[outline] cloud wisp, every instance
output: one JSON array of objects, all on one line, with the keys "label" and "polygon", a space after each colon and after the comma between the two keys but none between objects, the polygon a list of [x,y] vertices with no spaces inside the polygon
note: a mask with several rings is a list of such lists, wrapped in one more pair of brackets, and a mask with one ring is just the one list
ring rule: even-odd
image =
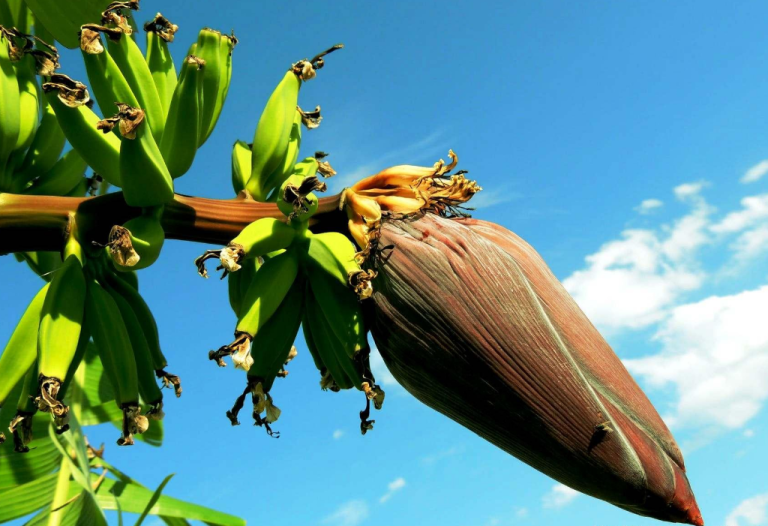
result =
[{"label": "cloud wisp", "polygon": [[739,181],[746,184],[755,182],[763,178],[768,172],[768,159],[761,161],[748,169]]},{"label": "cloud wisp", "polygon": [[743,501],[726,517],[725,526],[760,526],[768,524],[768,493],[749,498]]},{"label": "cloud wisp", "polygon": [[547,509],[560,509],[572,503],[577,498],[580,493],[577,491],[569,487],[562,484],[557,484],[552,487],[550,491],[542,497],[542,506]]},{"label": "cloud wisp", "polygon": [[642,215],[648,215],[653,213],[657,210],[663,206],[663,202],[658,199],[653,198],[649,199],[645,199],[636,207],[633,209]]},{"label": "cloud wisp", "polygon": [[380,497],[379,502],[383,504],[390,500],[395,493],[403,489],[406,485],[406,481],[403,477],[399,477],[388,484],[388,490],[385,494]]},{"label": "cloud wisp", "polygon": [[365,501],[359,500],[352,500],[341,505],[336,511],[322,519],[321,524],[331,526],[357,526],[363,523],[370,515],[369,508]]}]

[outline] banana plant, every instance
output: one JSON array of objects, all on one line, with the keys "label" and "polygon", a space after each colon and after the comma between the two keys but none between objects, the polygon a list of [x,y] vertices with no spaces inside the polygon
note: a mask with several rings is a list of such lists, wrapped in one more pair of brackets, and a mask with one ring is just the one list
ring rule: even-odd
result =
[{"label": "banana plant", "polygon": [[[59,435],[55,433],[50,417],[41,413],[34,417],[31,428],[33,439],[29,444],[30,450],[26,455],[18,455],[9,447],[0,448],[0,524],[28,516],[27,525],[78,524],[107,525],[106,513],[117,513],[121,525],[123,513],[139,514],[137,526],[149,515],[157,516],[171,526],[187,525],[189,520],[199,520],[211,525],[232,526],[244,525],[245,521],[231,515],[164,495],[163,490],[174,475],[170,475],[154,490],[146,487],[109,463],[103,449],[97,450],[87,444],[86,427],[106,423],[121,427],[123,415],[113,402],[113,390],[103,371],[95,346],[91,343],[68,391],[66,400],[70,408],[69,430]],[[158,447],[163,443],[162,425],[154,425],[138,438],[150,446]],[[7,405],[0,414],[4,422],[11,415],[13,408]],[[21,381],[16,387],[13,394],[20,396],[23,386]]]}]

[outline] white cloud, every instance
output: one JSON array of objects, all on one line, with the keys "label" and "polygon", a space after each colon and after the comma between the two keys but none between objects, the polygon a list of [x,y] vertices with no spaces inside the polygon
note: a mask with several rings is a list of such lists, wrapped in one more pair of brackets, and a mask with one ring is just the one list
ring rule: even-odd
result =
[{"label": "white cloud", "polygon": [[399,491],[406,486],[406,482],[404,478],[400,477],[393,481],[388,484],[388,490],[378,501],[383,504],[388,501],[395,493]]},{"label": "white cloud", "polygon": [[339,440],[344,435],[344,431],[340,429],[338,429],[333,432],[333,436],[332,434],[334,440]]},{"label": "white cloud", "polygon": [[549,493],[543,496],[542,501],[543,508],[561,508],[566,506],[572,502],[579,494],[579,492],[569,487],[562,484],[557,484],[552,487]]},{"label": "white cloud", "polygon": [[742,261],[750,260],[768,251],[768,225],[765,225],[743,232],[734,242],[730,247],[734,254],[735,259]]},{"label": "white cloud", "polygon": [[691,212],[669,225],[664,225],[660,230],[640,229],[629,229],[622,232],[621,238],[604,244],[597,252],[586,257],[587,268],[573,273],[562,282],[594,324],[605,330],[638,329],[657,323],[666,317],[669,310],[685,292],[697,289],[702,285],[704,275],[698,268],[695,256],[701,247],[710,242],[708,230],[709,216],[713,210],[699,194],[705,182],[683,184],[674,189],[676,195],[692,206]]},{"label": "white cloud", "polygon": [[696,182],[686,183],[679,185],[673,189],[673,191],[676,197],[681,200],[687,200],[692,198],[698,196],[703,188],[710,184],[705,181],[698,181]]},{"label": "white cloud", "polygon": [[729,213],[722,221],[711,226],[712,231],[718,233],[731,233],[740,231],[752,226],[762,220],[768,219],[768,194],[761,194],[761,195],[745,197],[740,201],[743,209],[738,211]]},{"label": "white cloud", "polygon": [[523,507],[515,510],[515,517],[518,519],[523,519],[527,518],[529,514],[529,510],[527,508]]},{"label": "white cloud", "polygon": [[765,322],[765,307],[768,303],[768,286],[729,296],[713,296],[698,302],[676,307],[655,336],[662,344],[662,350],[658,354],[624,361],[630,372],[643,378],[653,387],[673,386],[679,394],[672,413],[666,419],[675,425],[714,426],[724,428],[740,428],[755,416],[768,396],[768,340],[768,326]]},{"label": "white cloud", "polygon": [[761,526],[768,523],[768,516],[767,512],[768,504],[768,494],[761,494],[743,501],[728,515],[725,522],[725,526]]},{"label": "white cloud", "polygon": [[755,431],[752,429],[747,429],[743,432],[743,436],[746,438],[753,438],[755,435]]},{"label": "white cloud", "polygon": [[357,526],[365,521],[369,515],[369,509],[367,504],[361,500],[353,500],[341,505],[336,511],[322,520],[321,523],[333,526]]},{"label": "white cloud", "polygon": [[740,180],[743,183],[750,183],[755,182],[761,179],[768,171],[768,158],[767,160],[763,160],[748,169]]},{"label": "white cloud", "polygon": [[501,204],[521,199],[524,196],[518,192],[512,191],[510,185],[506,185],[492,189],[484,187],[482,191],[476,194],[465,206],[477,210],[492,207]]},{"label": "white cloud", "polygon": [[658,199],[646,199],[641,202],[638,206],[634,208],[637,212],[643,215],[647,215],[653,213],[657,209],[663,206],[663,202]]}]

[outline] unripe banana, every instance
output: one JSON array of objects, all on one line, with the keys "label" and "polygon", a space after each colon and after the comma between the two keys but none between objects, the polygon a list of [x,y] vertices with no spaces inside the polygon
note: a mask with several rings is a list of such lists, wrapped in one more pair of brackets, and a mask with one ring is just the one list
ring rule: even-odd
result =
[{"label": "unripe banana", "polygon": [[106,115],[113,111],[115,103],[122,102],[134,107],[140,106],[138,101],[126,79],[117,64],[104,46],[101,35],[101,31],[110,39],[114,34],[118,38],[123,37],[119,30],[110,29],[93,24],[87,24],[81,27],[80,38],[80,47],[93,95],[101,108],[102,114]]},{"label": "unripe banana", "polygon": [[227,277],[228,283],[228,293],[230,305],[236,317],[239,318],[243,299],[250,284],[253,278],[260,267],[260,258],[252,258],[243,260],[240,271],[228,273]]},{"label": "unripe banana", "polygon": [[19,87],[17,82],[15,69],[12,64],[9,49],[11,38],[4,28],[0,27],[0,189],[10,189],[10,180],[5,177],[6,164],[17,143],[21,124]]},{"label": "unripe banana", "polygon": [[305,284],[303,279],[296,279],[286,296],[268,322],[255,334],[251,344],[251,355],[253,359],[253,363],[248,371],[248,379],[253,383],[259,381],[263,383],[265,393],[269,392],[275,379],[281,371],[287,361],[301,324],[304,305]]},{"label": "unripe banana", "polygon": [[210,121],[204,129],[201,144],[205,142],[212,132],[217,123],[227,96],[231,80],[232,70],[232,57],[233,51],[238,41],[234,34],[228,35],[222,35],[220,39],[219,62],[219,66],[220,78],[213,113]]},{"label": "unripe banana", "polygon": [[108,281],[101,281],[102,285],[115,302],[125,323],[137,369],[137,377],[139,393],[144,403],[151,406],[146,414],[149,418],[154,415],[156,419],[162,419],[163,395],[159,387],[158,387],[148,343],[142,327],[131,305],[114,289],[109,286]]},{"label": "unripe banana", "polygon": [[91,168],[111,184],[120,187],[122,183],[120,177],[120,157],[121,141],[115,134],[102,132],[96,126],[101,120],[86,104],[89,97],[84,85],[62,75],[54,75],[51,82],[43,84],[43,90],[46,94],[46,99],[55,113],[59,124],[66,138]]},{"label": "unripe banana", "polygon": [[96,280],[88,281],[85,305],[87,322],[106,374],[115,391],[116,402],[123,412],[123,421],[121,438],[117,441],[118,445],[134,445],[133,434],[145,431],[148,425],[146,418],[140,414],[137,368],[127,328],[117,305],[108,292],[103,289]]},{"label": "unripe banana", "polygon": [[77,187],[79,183],[85,183],[84,175],[87,167],[87,164],[76,150],[70,150],[53,166],[49,172],[44,174],[39,177],[28,187],[24,189],[21,193],[32,195],[66,195]]},{"label": "unripe banana", "polygon": [[28,252],[20,254],[31,270],[46,281],[50,282],[54,271],[60,267],[62,262],[60,252]]},{"label": "unripe banana", "polygon": [[250,224],[223,249],[208,251],[196,259],[195,263],[201,276],[208,277],[204,264],[207,259],[218,258],[223,268],[228,272],[234,272],[240,269],[240,262],[245,259],[258,257],[290,246],[296,235],[296,231],[290,226],[274,218],[262,218]]},{"label": "unripe banana", "polygon": [[15,186],[17,190],[36,177],[48,172],[58,160],[66,141],[64,134],[57,120],[56,115],[45,97],[41,97],[43,106],[41,122],[37,129],[32,142],[27,151],[23,162],[15,174]]},{"label": "unripe banana", "polygon": [[324,192],[327,187],[325,183],[321,181],[314,175],[306,177],[300,174],[295,174],[287,178],[278,189],[276,202],[278,207],[288,218],[293,224],[302,223],[306,223],[309,219],[317,210],[319,205],[319,201],[314,191]]},{"label": "unripe banana", "polygon": [[173,59],[168,48],[168,43],[173,42],[175,34],[178,28],[159,13],[154,19],[144,25],[147,46],[146,61],[150,71],[164,111],[167,117],[177,82],[177,76]]},{"label": "unripe banana", "polygon": [[252,359],[250,355],[250,343],[254,336],[262,327],[277,309],[290,289],[298,274],[298,256],[295,250],[289,249],[283,253],[266,261],[256,273],[248,288],[241,306],[241,315],[238,320],[235,333],[236,338],[233,343],[218,350],[209,352],[209,358],[216,361],[219,366],[224,366],[223,356],[231,355],[236,368],[249,369]]},{"label": "unripe banana", "polygon": [[100,121],[99,125],[102,130],[110,130],[118,123],[122,138],[119,159],[121,186],[126,203],[134,207],[151,207],[163,204],[172,200],[174,195],[172,179],[152,132],[146,122],[144,110],[124,104],[118,104],[118,114],[114,117]]},{"label": "unripe banana", "polygon": [[[56,425],[63,426],[68,419],[68,409],[58,397],[60,389],[77,351],[83,317],[85,296],[85,278],[79,254],[72,253],[68,255],[61,266],[54,274],[43,305],[38,338],[38,353],[39,379],[41,391],[41,406],[52,413]],[[68,243],[77,244],[73,239]]]},{"label": "unripe banana", "polygon": [[4,405],[8,397],[15,387],[21,381],[37,359],[37,342],[42,310],[46,295],[50,285],[46,283],[32,299],[18,323],[2,354],[0,354],[0,392],[0,408]]},{"label": "unripe banana", "polygon": [[252,150],[253,151],[251,176],[247,183],[246,188],[257,201],[265,201],[271,189],[267,187],[269,176],[284,165],[285,156],[289,144],[298,101],[298,95],[301,81],[291,68],[285,75],[271,95],[261,116],[254,136]]},{"label": "unripe banana", "polygon": [[181,396],[182,389],[179,377],[164,370],[168,363],[161,349],[157,324],[149,307],[139,293],[137,288],[120,279],[127,273],[118,273],[120,277],[112,272],[105,272],[104,275],[110,286],[124,297],[134,310],[148,343],[156,376],[162,380],[164,388],[173,386],[177,397]]},{"label": "unripe banana", "polygon": [[150,209],[145,209],[142,214],[128,221],[123,226],[114,226],[110,234],[110,238],[107,244],[115,269],[121,272],[125,272],[146,268],[155,262],[159,256],[164,242],[164,232],[160,222],[163,206]]},{"label": "unripe banana", "polygon": [[279,189],[289,176],[294,173],[295,164],[298,157],[302,135],[302,115],[297,109],[291,127],[288,144],[285,150],[281,164],[270,174],[266,178],[264,185],[265,192],[271,202],[279,198]]},{"label": "unripe banana", "polygon": [[101,9],[95,6],[90,8],[88,13],[77,16],[72,11],[71,7],[82,2],[65,3],[54,0],[25,0],[26,4],[38,20],[56,40],[67,48],[74,49],[78,46],[78,31],[81,25],[89,22],[98,19]]},{"label": "unripe banana", "polygon": [[138,101],[138,106],[144,110],[152,135],[156,141],[161,141],[165,125],[165,113],[157,89],[146,61],[140,49],[134,40],[124,33],[122,37],[115,41],[108,39],[107,46],[112,57],[119,67]]},{"label": "unripe banana", "polygon": [[19,90],[20,118],[20,124],[15,149],[19,153],[22,161],[25,152],[32,142],[39,123],[41,96],[40,88],[37,82],[35,73],[36,69],[35,59],[30,54],[25,54],[15,65]]},{"label": "unripe banana", "polygon": [[311,330],[307,303],[311,295],[311,290],[308,283],[305,279],[305,306],[303,310],[302,325],[302,329],[306,344],[315,365],[321,376],[321,387],[323,390],[330,389],[336,393],[341,389],[336,385],[328,371],[323,361]]},{"label": "unripe banana", "polygon": [[226,79],[226,63],[222,62],[221,51],[221,44],[222,36],[220,32],[209,28],[204,28],[198,33],[196,55],[205,62],[206,68],[202,71],[203,105],[200,111],[200,124],[198,140],[198,148],[207,140],[210,125],[218,119],[218,114],[221,110],[223,102],[219,100],[221,82]]},{"label": "unripe banana", "polygon": [[160,146],[160,150],[170,173],[173,178],[179,177],[187,172],[192,165],[197,149],[201,118],[200,95],[204,87],[204,74],[207,64],[203,59],[193,56],[189,56],[185,58],[187,71],[183,81],[178,84],[170,105],[166,127]]},{"label": "unripe banana", "polygon": [[328,327],[327,321],[308,284],[305,294],[305,307],[307,314],[305,318],[312,340],[313,346],[324,366],[327,373],[332,378],[328,379],[324,376],[321,380],[321,387],[328,388],[333,391],[344,390],[355,387],[356,383],[362,384],[362,382],[356,382],[356,375],[350,377],[347,373],[346,369],[342,362],[344,358],[343,350],[339,349],[342,345],[333,333],[332,329]]},{"label": "unripe banana", "polygon": [[247,182],[251,175],[252,155],[251,147],[243,141],[237,140],[233,146],[232,153],[232,185],[236,195],[245,189]]}]

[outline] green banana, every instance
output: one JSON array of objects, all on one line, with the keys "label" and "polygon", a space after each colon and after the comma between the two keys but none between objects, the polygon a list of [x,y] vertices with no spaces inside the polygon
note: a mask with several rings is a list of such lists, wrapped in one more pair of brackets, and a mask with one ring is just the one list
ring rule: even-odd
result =
[{"label": "green banana", "polygon": [[207,278],[207,272],[205,268],[205,261],[214,258],[218,258],[226,272],[236,272],[240,267],[240,262],[244,259],[262,256],[274,251],[287,248],[293,242],[297,231],[285,223],[273,218],[262,218],[250,224],[239,233],[225,248],[217,250],[208,250],[194,261],[201,276]]},{"label": "green banana", "polygon": [[144,27],[146,34],[146,61],[150,71],[164,111],[167,117],[177,82],[177,76],[173,59],[168,48],[168,43],[173,42],[175,34],[178,28],[159,13],[158,13],[152,21],[146,23]]},{"label": "green banana", "polygon": [[130,341],[137,369],[138,388],[142,401],[150,406],[145,415],[158,419],[162,419],[163,395],[157,384],[151,355],[144,331],[132,307],[123,296],[109,285],[108,281],[101,281],[102,286],[111,296],[117,306],[125,324]]},{"label": "green banana", "polygon": [[250,283],[261,265],[260,258],[251,258],[243,261],[241,269],[237,272],[229,273],[227,277],[228,281],[228,293],[230,305],[236,317],[239,318],[243,299]]},{"label": "green banana", "polygon": [[123,446],[134,445],[133,434],[143,433],[148,427],[148,420],[141,412],[139,401],[138,375],[136,362],[131,346],[130,337],[120,310],[112,296],[95,280],[88,280],[85,305],[87,322],[106,374],[114,388],[116,402],[123,412],[122,433],[116,444]]},{"label": "green banana", "polygon": [[103,130],[111,130],[117,123],[122,137],[119,159],[121,185],[126,204],[135,207],[151,207],[163,204],[172,200],[174,195],[172,179],[150,127],[146,124],[144,110],[124,104],[118,104],[118,112],[116,116],[99,122],[99,127]]},{"label": "green banana", "polygon": [[120,176],[120,158],[121,140],[112,133],[102,133],[96,126],[102,121],[86,104],[90,97],[84,85],[63,75],[54,75],[48,83],[43,84],[43,90],[46,94],[46,98],[58,119],[58,123],[67,139],[91,168],[111,184],[120,187],[122,183]]},{"label": "green banana", "polygon": [[258,201],[265,201],[272,189],[267,186],[269,177],[286,166],[286,158],[294,122],[297,117],[298,96],[301,83],[316,77],[316,70],[324,66],[324,56],[344,46],[336,45],[309,60],[302,60],[292,65],[271,95],[262,113],[254,135],[252,150],[253,154],[251,176],[246,186],[251,195]]},{"label": "green banana", "polygon": [[70,150],[53,166],[49,172],[44,174],[39,177],[28,187],[23,189],[21,193],[32,195],[66,195],[78,186],[78,184],[85,182],[84,176],[87,166],[87,164],[76,150]]},{"label": "green banana", "polygon": [[114,226],[110,233],[110,238],[107,244],[115,269],[122,272],[146,268],[155,262],[159,256],[165,239],[163,229],[160,222],[163,206],[144,209],[141,215],[128,221],[121,226]]},{"label": "green banana", "polygon": [[19,87],[16,77],[15,69],[11,62],[11,57],[9,53],[12,38],[5,28],[0,27],[0,190],[7,190],[11,187],[10,182],[5,175],[7,162],[17,143],[21,124]]},{"label": "green banana", "polygon": [[152,135],[156,141],[161,141],[165,125],[165,112],[162,105],[159,94],[144,56],[135,41],[124,33],[116,42],[108,38],[107,45],[109,52],[123,74],[138,101],[138,105],[145,113]]},{"label": "green banana", "polygon": [[220,32],[209,28],[204,28],[199,31],[197,42],[196,55],[203,60],[206,66],[202,73],[203,105],[199,113],[200,124],[197,145],[202,146],[208,136],[208,130],[210,126],[218,117],[215,112],[220,111],[223,103],[218,101],[220,84],[226,77],[226,64],[221,61],[221,39],[224,38]]},{"label": "green banana", "polygon": [[209,353],[209,359],[216,361],[219,366],[225,366],[223,356],[231,355],[236,368],[249,369],[252,359],[249,352],[252,339],[277,309],[282,302],[296,278],[298,273],[298,256],[296,251],[289,249],[283,253],[266,261],[255,274],[245,294],[241,307],[241,315],[238,320],[235,333],[235,341],[231,344]]},{"label": "green banana", "polygon": [[234,143],[232,151],[232,185],[235,192],[237,194],[244,190],[247,182],[251,175],[252,153],[250,145],[240,140]]},{"label": "green banana", "polygon": [[91,86],[91,90],[103,114],[107,114],[112,111],[116,103],[121,102],[135,107],[140,105],[132,89],[119,67],[103,44],[101,36],[102,31],[110,38],[116,34],[118,39],[123,35],[117,30],[111,29],[93,24],[87,24],[82,26],[80,34],[81,42],[80,47],[87,73]]},{"label": "green banana", "polygon": [[2,381],[0,385],[0,408],[4,405],[8,397],[19,382],[23,379],[25,374],[30,370],[37,358],[37,347],[38,333],[44,301],[49,288],[49,284],[45,284],[30,302],[0,356],[0,377]]},{"label": "green banana", "polygon": [[48,172],[56,163],[64,147],[66,139],[62,130],[58,123],[55,113],[45,97],[42,97],[42,117],[31,144],[28,149],[22,163],[16,172],[15,177],[16,191],[36,177]]},{"label": "green banana", "polygon": [[137,291],[139,290],[139,285],[138,276],[136,272],[131,270],[126,270],[128,271],[117,272],[116,276]]},{"label": "green banana", "polygon": [[308,312],[309,311],[308,302],[311,295],[311,290],[308,283],[305,283],[305,306],[303,310],[302,323],[302,329],[306,344],[312,358],[317,369],[320,373],[321,377],[320,385],[323,390],[329,389],[336,393],[341,390],[335,383],[323,361],[311,330]]},{"label": "green banana", "polygon": [[105,272],[104,276],[111,287],[122,295],[134,310],[148,343],[156,376],[162,380],[164,388],[173,386],[177,397],[181,396],[182,389],[179,377],[163,370],[168,366],[167,361],[161,350],[157,325],[149,307],[138,292],[137,288],[122,279],[125,273],[119,273]]},{"label": "green banana", "polygon": [[81,0],[77,2],[62,2],[55,0],[25,0],[25,2],[36,18],[55,39],[67,48],[74,49],[79,45],[78,33],[80,26],[97,19],[107,2],[102,2],[101,5],[89,3],[87,11],[83,10],[75,12],[74,8],[87,4]]},{"label": "green banana", "polygon": [[19,92],[19,110],[20,120],[18,136],[14,150],[21,153],[22,162],[24,153],[32,143],[39,121],[42,96],[36,78],[36,63],[34,57],[26,53],[16,64],[17,79]]},{"label": "green banana", "polygon": [[293,174],[296,162],[298,158],[302,135],[302,114],[296,109],[294,119],[291,127],[288,144],[285,150],[282,162],[272,173],[267,176],[264,185],[269,200],[274,201],[278,199],[279,189],[288,177]]},{"label": "green banana", "polygon": [[304,305],[305,284],[303,279],[296,279],[280,305],[275,312],[254,336],[250,351],[253,362],[247,373],[250,382],[254,385],[258,382],[263,382],[264,392],[269,392],[276,377],[281,373],[290,353],[299,330],[301,324]]},{"label": "green banana", "polygon": [[[214,129],[217,123],[227,96],[230,84],[232,71],[232,57],[233,51],[238,41],[234,34],[230,35],[224,35],[222,34],[219,39],[218,62],[217,70],[219,75],[217,92],[212,102],[213,107],[208,115],[208,102],[206,102],[206,116],[204,116],[204,125],[201,133],[199,145],[204,144]],[[206,117],[211,119],[206,121]]]},{"label": "green banana", "polygon": [[179,177],[187,172],[192,165],[197,149],[197,142],[199,135],[199,127],[202,108],[199,105],[199,96],[204,87],[205,71],[208,67],[206,62],[202,59],[194,56],[189,56],[185,58],[187,72],[183,81],[178,84],[171,101],[165,131],[160,146],[160,150],[170,173],[173,178]]},{"label": "green banana", "polygon": [[313,345],[330,378],[323,376],[320,387],[329,388],[333,391],[351,389],[358,383],[362,386],[362,382],[357,382],[356,374],[350,377],[344,363],[348,361],[342,349],[342,345],[333,333],[332,329],[328,325],[321,308],[317,302],[308,283],[305,295],[306,320],[312,339]]},{"label": "green banana", "polygon": [[[69,251],[62,265],[53,275],[42,309],[38,339],[38,352],[39,380],[41,392],[41,406],[47,412],[51,412],[56,426],[64,426],[68,419],[68,407],[64,405],[59,397],[59,392],[76,354],[83,317],[86,286],[79,247],[74,239],[70,239],[65,253]],[[69,248],[77,245],[77,250]]]},{"label": "green banana", "polygon": [[301,80],[291,68],[285,75],[271,95],[263,111],[256,129],[253,141],[252,150],[253,154],[251,175],[245,187],[257,201],[265,201],[271,189],[266,186],[270,175],[284,165],[284,160],[289,144],[298,101],[298,96]]},{"label": "green banana", "polygon": [[306,223],[317,210],[319,206],[319,201],[314,191],[324,192],[327,188],[326,184],[318,179],[315,175],[305,176],[299,173],[289,176],[282,184],[277,191],[276,200],[277,206],[287,217],[289,221],[295,224]]}]

